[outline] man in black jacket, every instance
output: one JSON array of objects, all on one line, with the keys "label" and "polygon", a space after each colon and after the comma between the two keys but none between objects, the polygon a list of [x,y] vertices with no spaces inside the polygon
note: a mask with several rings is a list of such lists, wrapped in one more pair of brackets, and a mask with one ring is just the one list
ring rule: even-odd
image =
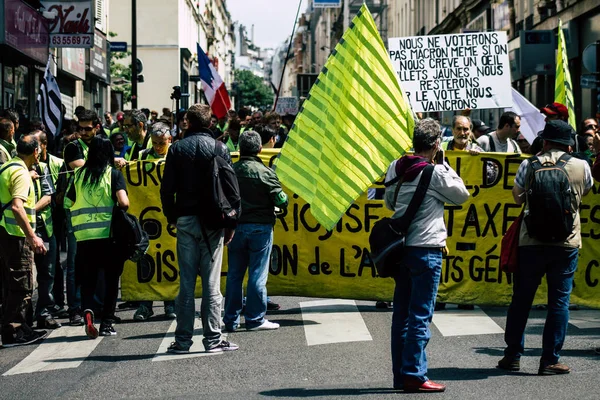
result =
[{"label": "man in black jacket", "polygon": [[234,231],[230,229],[211,229],[202,223],[211,207],[210,174],[211,161],[215,153],[231,165],[231,159],[227,147],[221,142],[217,142],[208,128],[211,122],[211,108],[207,105],[195,104],[187,110],[188,128],[184,138],[171,146],[167,155],[161,189],[161,198],[163,210],[169,224],[177,226],[177,254],[180,273],[180,289],[176,301],[177,327],[175,333],[175,339],[166,352],[181,354],[189,353],[193,336],[195,313],[194,297],[197,275],[200,274],[202,282],[202,297],[201,316],[203,328],[203,343],[207,352],[216,352],[237,350],[238,346],[225,340],[221,333],[221,310],[222,296],[220,290],[221,269],[223,249],[233,238]]}]

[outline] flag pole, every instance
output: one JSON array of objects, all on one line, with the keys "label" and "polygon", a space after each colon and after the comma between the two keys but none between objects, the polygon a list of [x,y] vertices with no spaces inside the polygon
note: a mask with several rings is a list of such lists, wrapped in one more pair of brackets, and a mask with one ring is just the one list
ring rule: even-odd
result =
[{"label": "flag pole", "polygon": [[285,74],[289,53],[291,49],[298,20],[300,10],[302,2],[302,0],[299,0],[299,2],[296,16],[293,27],[291,37],[290,35],[290,40],[284,61],[282,72],[273,107],[272,111],[275,111],[277,103],[279,98],[281,87],[283,82],[283,78]]}]

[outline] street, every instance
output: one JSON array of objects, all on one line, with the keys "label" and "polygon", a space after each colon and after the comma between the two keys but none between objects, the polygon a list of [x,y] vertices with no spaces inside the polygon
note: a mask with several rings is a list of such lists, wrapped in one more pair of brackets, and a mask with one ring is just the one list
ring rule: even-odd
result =
[{"label": "street", "polygon": [[[392,390],[390,343],[391,310],[375,309],[374,302],[288,297],[275,297],[282,307],[280,311],[269,312],[269,319],[282,324],[278,331],[247,332],[243,329],[229,334],[229,340],[241,346],[237,352],[204,354],[198,329],[194,339],[195,343],[189,355],[167,355],[164,351],[172,339],[175,322],[162,319],[162,304],[154,302],[155,316],[147,322],[132,322],[133,310],[118,312],[124,322],[115,326],[118,336],[90,340],[85,337],[83,327],[61,327],[40,344],[0,350],[0,399],[149,398],[253,399],[261,398],[370,399],[413,398],[417,396]],[[452,399],[575,399],[598,399],[597,378],[600,371],[599,357],[592,350],[600,345],[600,310],[572,310],[568,334],[561,360],[573,369],[570,375],[537,377],[545,310],[532,310],[527,330],[526,355],[522,360],[521,373],[507,373],[494,367],[502,355],[506,307],[493,307],[466,311],[449,304],[445,311],[436,312],[432,326],[432,338],[428,346],[429,378],[449,385],[445,393],[430,396]]]}]

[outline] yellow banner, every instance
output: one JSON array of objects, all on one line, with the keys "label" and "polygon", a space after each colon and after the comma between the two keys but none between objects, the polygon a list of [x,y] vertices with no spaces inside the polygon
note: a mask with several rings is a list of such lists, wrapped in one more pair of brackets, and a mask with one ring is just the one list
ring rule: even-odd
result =
[{"label": "yellow banner", "polygon": [[[392,300],[394,280],[379,278],[369,258],[368,236],[375,222],[385,216],[391,215],[381,200],[368,200],[365,193],[350,207],[332,231],[327,231],[316,222],[309,211],[309,205],[296,195],[288,192],[290,203],[285,213],[280,215],[275,226],[273,251],[267,288],[270,295],[277,295],[381,300]],[[487,305],[509,305],[512,292],[512,275],[499,271],[500,243],[503,234],[520,212],[520,207],[514,204],[511,193],[514,177],[522,159],[517,155],[486,154],[472,156],[462,152],[446,152],[447,160],[463,179],[471,194],[469,201],[459,206],[446,205],[446,219],[448,230],[448,247],[450,252],[444,259],[439,292],[440,302]],[[127,182],[130,201],[130,212],[138,217],[150,236],[150,247],[144,259],[136,264],[127,261],[122,278],[122,294],[124,300],[171,300],[177,295],[179,284],[176,244],[176,232],[169,230],[162,212],[159,192],[164,162],[141,161],[128,165],[123,171]],[[581,206],[581,215],[583,243],[571,301],[576,304],[600,308],[600,248],[596,245],[600,234],[600,203],[597,184]],[[279,150],[264,150],[260,157],[271,166]],[[494,181],[488,181],[487,169],[490,162],[497,166],[498,174]],[[536,297],[536,304],[546,304],[545,279]],[[225,253],[223,265],[222,291],[224,292],[227,261]],[[200,295],[200,278],[196,295]]]}]

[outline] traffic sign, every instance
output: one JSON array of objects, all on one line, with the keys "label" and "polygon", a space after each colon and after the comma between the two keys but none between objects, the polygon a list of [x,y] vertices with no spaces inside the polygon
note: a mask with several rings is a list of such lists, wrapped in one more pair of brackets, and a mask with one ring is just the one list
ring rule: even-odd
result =
[{"label": "traffic sign", "polygon": [[110,48],[111,52],[127,52],[127,48],[128,48],[127,42],[110,42]]}]

